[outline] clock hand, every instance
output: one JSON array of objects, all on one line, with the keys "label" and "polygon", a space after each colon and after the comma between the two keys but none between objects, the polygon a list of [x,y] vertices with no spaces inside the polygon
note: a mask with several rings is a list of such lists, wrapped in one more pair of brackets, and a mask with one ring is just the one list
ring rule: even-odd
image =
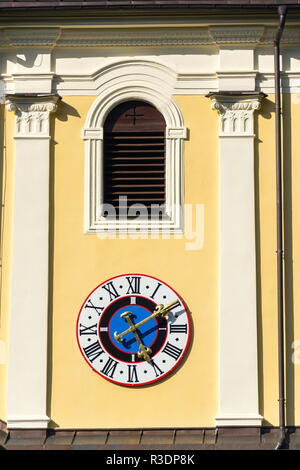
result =
[{"label": "clock hand", "polygon": [[114,334],[114,338],[118,341],[121,342],[123,337],[124,336],[129,333],[134,331],[142,325],[149,321],[150,320],[157,317],[163,317],[167,314],[170,309],[178,303],[178,301],[176,300],[165,306],[163,304],[157,305],[152,315],[149,316],[144,319],[138,323],[134,325],[134,324],[129,328],[118,335],[116,331]]},{"label": "clock hand", "polygon": [[[130,317],[132,314],[132,312],[128,311],[121,314],[121,318],[125,318],[128,323],[132,329],[132,333],[134,334],[136,340],[139,345],[139,347],[140,351],[137,353],[138,357],[141,357],[148,362],[152,361],[151,360],[149,354],[153,353],[152,352],[151,348],[146,348],[144,344],[143,344],[137,331],[136,330],[136,326],[132,321]],[[115,333],[114,337],[117,334]]]}]

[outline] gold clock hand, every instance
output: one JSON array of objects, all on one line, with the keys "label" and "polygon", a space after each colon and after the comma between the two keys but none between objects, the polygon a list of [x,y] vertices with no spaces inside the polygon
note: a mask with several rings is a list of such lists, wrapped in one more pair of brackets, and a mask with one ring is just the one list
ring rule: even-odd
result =
[{"label": "gold clock hand", "polygon": [[134,324],[129,328],[123,332],[119,334],[118,335],[116,331],[114,334],[115,339],[120,342],[123,337],[127,334],[134,331],[135,330],[150,320],[157,317],[162,317],[166,315],[170,309],[178,303],[178,301],[176,300],[165,306],[163,304],[157,305],[152,315],[149,316],[144,319],[138,323],[134,325]]},{"label": "gold clock hand", "polygon": [[130,317],[131,314],[132,316],[132,312],[128,311],[121,314],[121,318],[125,318],[128,323],[132,329],[132,331],[139,346],[140,352],[137,353],[139,358],[140,357],[141,357],[148,362],[152,361],[151,360],[149,354],[153,353],[152,352],[151,348],[146,348],[144,344],[142,342],[139,335],[136,330],[136,326],[132,321]]}]

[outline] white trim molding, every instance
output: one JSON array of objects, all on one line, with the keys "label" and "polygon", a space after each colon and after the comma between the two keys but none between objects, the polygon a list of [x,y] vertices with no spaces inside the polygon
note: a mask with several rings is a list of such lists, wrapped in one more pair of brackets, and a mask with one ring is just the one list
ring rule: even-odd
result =
[{"label": "white trim molding", "polygon": [[8,413],[7,424],[9,429],[18,428],[46,428],[49,421],[47,414],[47,353],[48,319],[48,268],[49,246],[49,152],[50,142],[49,125],[50,113],[55,111],[59,97],[55,95],[42,96],[34,95],[9,95],[7,99],[7,109],[16,113],[14,180],[12,269],[11,287],[8,368]]},{"label": "white trim molding", "polygon": [[255,427],[261,426],[263,417],[262,416],[258,414],[252,415],[246,415],[245,413],[241,413],[240,415],[233,413],[229,413],[227,417],[224,413],[222,416],[216,417],[216,426],[219,427],[232,427],[234,426],[239,427],[243,426],[248,427],[254,426]]},{"label": "white trim molding", "polygon": [[[140,233],[150,232],[171,232],[178,233],[183,231],[183,216],[182,212],[183,200],[183,141],[186,137],[186,129],[183,124],[183,118],[180,110],[171,95],[169,84],[173,78],[173,71],[169,72],[169,80],[164,80],[168,75],[168,69],[158,64],[142,61],[129,61],[116,64],[106,69],[107,77],[102,77],[103,83],[98,97],[93,104],[88,113],[83,131],[83,138],[85,142],[85,213],[84,228],[86,233],[100,233],[109,231],[128,232],[139,230]],[[110,221],[102,215],[103,193],[102,175],[103,157],[103,127],[106,116],[116,105],[129,100],[139,100],[147,102],[156,107],[164,117],[166,124],[166,217],[162,220],[141,219],[137,222],[126,218]]]},{"label": "white trim molding", "polygon": [[45,414],[46,415],[37,416],[27,415],[23,414],[25,415],[15,416],[10,416],[7,425],[8,429],[47,429],[50,418]]},{"label": "white trim molding", "polygon": [[[97,96],[104,85],[103,79],[107,79],[126,64],[130,77],[134,79],[134,72],[143,62],[146,75],[146,63],[154,81],[158,75],[163,76],[163,67],[169,83],[164,79],[163,87],[172,91],[173,95],[195,94],[202,95],[215,90],[259,90],[274,94],[273,43],[276,26],[262,21],[261,24],[198,24],[171,25],[167,27],[155,27],[147,25],[126,27],[113,25],[81,25],[77,27],[64,26],[29,28],[25,26],[15,27],[0,27],[0,44],[2,63],[0,78],[0,93],[47,93],[56,92],[63,96]],[[282,79],[283,91],[298,94],[300,87],[299,55],[300,29],[296,23],[286,26],[282,40]],[[119,62],[122,57],[124,63]]]},{"label": "white trim molding", "polygon": [[254,146],[254,111],[260,108],[261,100],[267,95],[255,92],[244,93],[220,92],[210,94],[213,109],[219,110],[220,118],[219,136],[220,198],[220,251],[219,280],[220,286],[219,309],[219,336],[220,340],[219,361],[219,411],[216,421],[217,426],[260,426],[263,418],[259,413],[259,402],[258,379],[256,269],[255,217]]}]

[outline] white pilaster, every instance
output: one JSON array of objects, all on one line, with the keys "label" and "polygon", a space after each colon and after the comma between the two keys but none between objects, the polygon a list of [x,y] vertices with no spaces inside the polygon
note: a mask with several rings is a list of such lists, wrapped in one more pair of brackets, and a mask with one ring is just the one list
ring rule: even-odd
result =
[{"label": "white pilaster", "polygon": [[220,195],[220,262],[219,337],[220,341],[219,360],[219,411],[216,421],[217,426],[261,426],[262,418],[259,413],[257,343],[256,259],[255,232],[254,143],[254,130],[253,119],[254,111],[260,108],[260,101],[265,95],[261,93],[237,94],[219,92],[210,94],[213,109],[218,109],[220,116],[219,141]]},{"label": "white pilaster", "polygon": [[58,97],[53,95],[36,95],[26,96],[8,95],[7,108],[16,113],[16,120],[14,170],[13,238],[12,255],[12,270],[10,312],[8,386],[8,428],[46,428],[49,420],[46,410],[47,400],[47,341],[48,319],[48,273],[49,239],[49,149],[50,145],[49,124],[49,114],[55,110]]}]

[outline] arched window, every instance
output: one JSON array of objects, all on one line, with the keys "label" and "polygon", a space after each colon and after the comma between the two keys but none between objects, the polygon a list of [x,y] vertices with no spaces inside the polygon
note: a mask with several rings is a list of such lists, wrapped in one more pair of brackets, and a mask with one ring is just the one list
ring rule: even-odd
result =
[{"label": "arched window", "polygon": [[[113,64],[102,71],[98,96],[88,111],[83,132],[85,144],[84,225],[86,233],[111,233],[117,231],[121,233],[142,233],[155,232],[170,233],[183,232],[183,140],[187,137],[181,112],[167,85],[174,77],[172,70],[158,64],[146,61],[126,61],[118,64]],[[132,211],[125,217],[110,217],[105,211],[106,205],[118,212],[118,200],[119,196],[126,196],[128,205],[144,203],[149,209],[151,203],[159,206],[157,217],[148,217],[154,213],[147,213],[147,217],[139,217],[138,212]],[[162,211],[162,204],[164,209],[162,218],[158,216]]]},{"label": "arched window", "polygon": [[108,115],[104,123],[103,158],[103,204],[111,204],[119,214],[119,205],[121,200],[122,207],[127,210],[135,204],[142,204],[149,215],[155,213],[164,213],[163,206],[166,201],[165,166],[165,131],[166,125],[163,115],[152,105],[142,101],[127,101],[116,106]]}]

